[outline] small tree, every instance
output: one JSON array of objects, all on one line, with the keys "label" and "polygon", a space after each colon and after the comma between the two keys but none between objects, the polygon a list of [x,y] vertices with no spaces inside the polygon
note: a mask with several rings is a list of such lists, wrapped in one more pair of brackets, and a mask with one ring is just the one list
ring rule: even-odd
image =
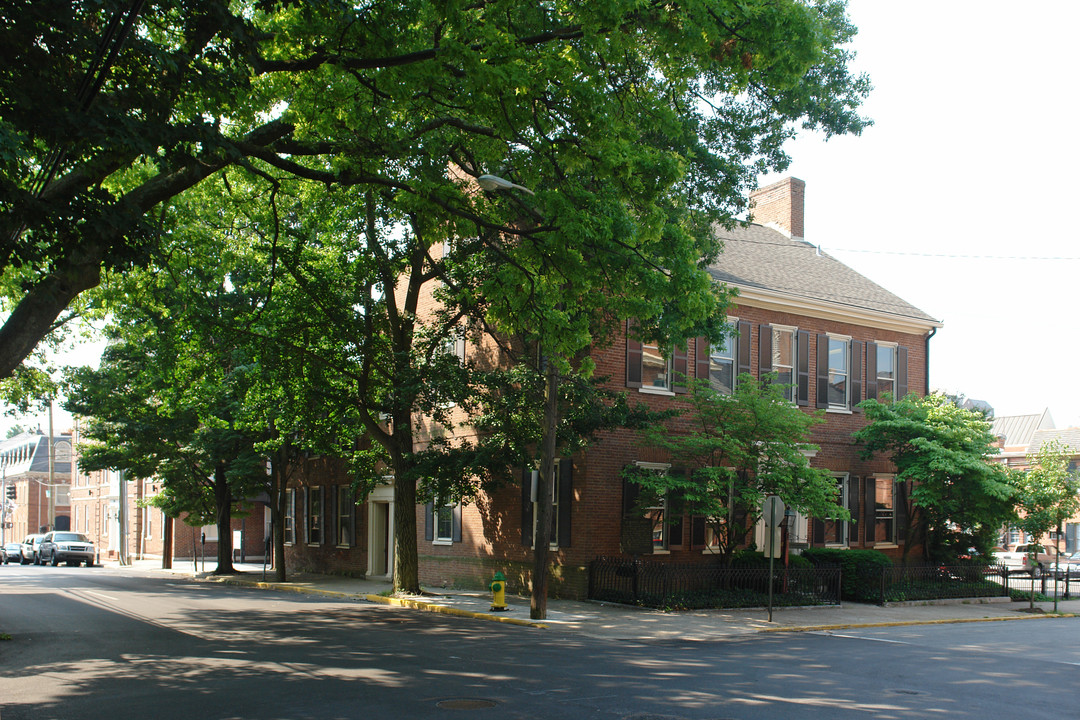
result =
[{"label": "small tree", "polygon": [[987,461],[996,452],[989,422],[981,412],[961,409],[949,398],[939,393],[923,397],[909,396],[894,402],[890,398],[865,400],[860,405],[869,421],[868,425],[854,433],[853,438],[862,445],[861,455],[868,460],[878,453],[886,453],[897,469],[896,482],[913,481],[908,510],[909,540],[902,551],[905,561],[911,546],[921,541],[926,559],[941,561],[955,558],[957,551],[973,545],[982,553],[988,552],[994,534],[1011,515],[1013,490],[1004,467]]},{"label": "small tree", "polygon": [[[1016,488],[1016,507],[1019,517],[1012,523],[1030,537],[1036,539],[1057,528],[1080,509],[1080,482],[1068,468],[1068,459],[1072,453],[1070,449],[1055,439],[1042,445],[1036,454],[1028,456],[1030,470],[1013,473],[1012,480]],[[1036,560],[1036,551],[1031,551],[1032,566]]]},{"label": "small tree", "polygon": [[817,448],[809,443],[812,427],[822,421],[820,413],[808,414],[784,399],[783,385],[775,384],[772,376],[759,381],[749,374],[742,374],[732,395],[720,394],[704,380],[689,383],[690,420],[694,427],[690,432],[672,432],[666,424],[654,424],[643,432],[646,443],[666,450],[678,472],[659,473],[630,466],[623,476],[640,487],[639,506],[653,505],[664,498],[690,515],[702,516],[713,529],[725,563],[731,564],[734,550],[746,541],[747,535],[761,515],[762,502],[767,495],[776,494],[791,508],[816,517],[847,518],[848,512],[837,503],[837,483],[827,470],[810,467],[809,454]]}]

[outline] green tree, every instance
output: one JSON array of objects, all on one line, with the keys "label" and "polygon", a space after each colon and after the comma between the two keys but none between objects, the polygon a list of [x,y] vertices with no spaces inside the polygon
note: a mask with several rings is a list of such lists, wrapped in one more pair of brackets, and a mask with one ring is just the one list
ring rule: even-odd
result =
[{"label": "green tree", "polygon": [[[64,311],[108,272],[150,263],[158,225],[152,211],[227,168],[274,180],[293,177],[326,186],[359,185],[403,196],[419,211],[440,211],[488,230],[521,227],[490,203],[445,181],[451,161],[471,176],[496,168],[551,193],[544,203],[549,222],[566,228],[569,209],[579,229],[622,226],[631,248],[642,233],[666,241],[692,230],[703,231],[766,168],[784,166],[782,143],[797,123],[835,133],[858,131],[867,123],[855,113],[869,83],[848,73],[844,44],[853,32],[840,1],[789,0],[575,3],[526,7],[510,0],[465,4],[412,0],[396,3],[187,0],[72,2],[12,1],[0,8],[0,283],[9,313],[0,331],[0,378],[7,377],[63,317]],[[673,218],[697,210],[696,220],[658,234]],[[648,206],[648,196],[669,191],[666,206]],[[640,196],[636,214],[627,215],[625,200]]]},{"label": "green tree", "polygon": [[[1012,473],[1012,480],[1016,490],[1015,500],[1018,517],[1010,523],[1022,530],[1026,536],[1034,540],[1060,527],[1063,522],[1080,511],[1080,481],[1068,466],[1070,457],[1075,453],[1055,439],[1042,445],[1036,454],[1028,456],[1029,469]],[[1036,565],[1033,551],[1031,565]]]},{"label": "green tree", "polygon": [[640,486],[639,507],[657,506],[665,499],[678,512],[703,517],[712,528],[725,563],[731,564],[734,551],[746,542],[747,536],[760,518],[763,500],[769,495],[778,495],[788,507],[818,518],[848,518],[847,510],[838,505],[837,480],[825,469],[811,467],[808,455],[817,449],[810,442],[813,426],[823,421],[819,413],[806,413],[784,398],[784,386],[774,383],[774,376],[760,380],[743,373],[731,395],[712,390],[707,381],[691,381],[687,398],[691,407],[678,421],[689,423],[693,430],[673,432],[666,424],[654,424],[642,435],[647,443],[668,453],[674,470],[660,473],[633,466],[624,469],[624,478]]},{"label": "green tree", "polygon": [[903,551],[905,559],[912,544],[922,544],[925,558],[938,562],[952,560],[972,546],[987,555],[1000,526],[1012,515],[1013,493],[1004,466],[988,461],[997,451],[990,423],[982,412],[961,409],[945,395],[934,394],[923,397],[910,396],[894,401],[889,399],[864,401],[860,404],[869,423],[853,435],[865,460],[883,452],[897,468],[896,483],[913,483],[908,500],[908,540]]}]

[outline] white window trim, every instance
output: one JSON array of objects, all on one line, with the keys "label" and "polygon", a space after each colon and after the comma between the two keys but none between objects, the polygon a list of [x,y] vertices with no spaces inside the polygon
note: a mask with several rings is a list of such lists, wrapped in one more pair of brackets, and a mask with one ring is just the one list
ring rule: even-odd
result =
[{"label": "white window trim", "polygon": [[[325,495],[322,486],[310,486],[305,489],[305,544],[310,547],[320,547],[323,543],[325,532]],[[312,520],[311,498],[314,491],[317,491],[319,496],[319,503],[318,518],[320,521],[320,537],[318,542],[311,542]]]},{"label": "white window trim", "polygon": [[[296,496],[296,492],[295,488],[287,488],[286,493],[285,506],[282,519],[282,532],[285,539],[284,544],[289,547],[296,545],[296,505],[295,500]],[[288,540],[287,531],[288,529],[285,523],[286,518],[292,519],[292,540]]]},{"label": "white window trim", "polygon": [[[799,364],[798,339],[798,327],[779,324],[771,324],[771,337],[774,358],[776,354],[777,331],[790,333],[791,339],[791,377],[793,382],[786,388],[785,392],[790,392],[790,398],[784,398],[793,405],[797,405],[798,399],[798,368]],[[769,359],[772,364],[772,372],[777,372],[776,365],[772,358]]]},{"label": "white window trim", "polygon": [[[739,318],[729,316],[726,321],[731,327],[730,333],[727,333],[727,337],[732,341],[731,347],[725,347],[725,352],[730,353],[730,358],[732,366],[732,392],[734,392],[738,384],[738,360],[739,344],[741,340],[738,326]],[[713,353],[710,346],[708,359],[709,363],[709,376],[705,379],[711,384],[712,359]]]},{"label": "white window trim", "polygon": [[[453,545],[453,509],[456,504],[452,503],[448,503],[444,505],[433,505],[432,526],[433,524],[432,535],[433,539],[431,544],[439,546],[449,546]],[[451,528],[449,537],[439,537],[439,522],[438,513],[441,508],[449,508],[451,513]]]},{"label": "white window trim", "polygon": [[[353,546],[350,540],[345,543],[340,543],[341,518],[347,515],[349,519],[349,537],[355,537],[355,528],[356,516],[354,503],[349,503],[349,509],[347,513],[343,514],[341,508],[342,493],[341,489],[348,486],[341,485],[334,486],[336,494],[335,511],[335,521],[334,526],[336,547],[346,549]],[[347,499],[350,493],[344,493]]]},{"label": "white window trim", "polygon": [[[893,377],[888,381],[892,383],[892,390],[887,392],[891,392],[895,400],[896,391],[898,379],[897,377],[899,360],[898,355],[898,350],[899,346],[897,342],[889,341],[880,341],[874,340],[875,344],[878,349],[885,348],[890,348],[892,351],[893,367]],[[877,358],[875,358],[875,383],[878,388],[877,395],[880,399],[881,392],[880,385],[881,376],[876,373],[880,368],[877,362]]]},{"label": "white window trim", "polygon": [[[853,412],[850,408],[851,400],[852,366],[851,368],[852,337],[848,335],[833,333],[826,333],[829,343],[835,340],[846,343],[845,360],[845,399],[843,405],[837,405],[830,402],[826,410],[827,413],[838,414],[845,414],[849,415]],[[831,364],[826,370],[827,375],[831,374],[832,368]],[[829,355],[831,358],[831,351]]]},{"label": "white window trim", "polygon": [[[667,356],[661,355],[666,364],[666,370],[665,375],[667,383],[666,387],[645,384],[642,376],[642,384],[638,391],[648,394],[667,395],[674,396],[674,348],[670,348]],[[655,347],[658,353],[661,353],[661,345],[658,343],[655,345],[643,342],[641,346],[642,350],[642,373],[643,377],[645,365],[644,361],[645,349]]]}]

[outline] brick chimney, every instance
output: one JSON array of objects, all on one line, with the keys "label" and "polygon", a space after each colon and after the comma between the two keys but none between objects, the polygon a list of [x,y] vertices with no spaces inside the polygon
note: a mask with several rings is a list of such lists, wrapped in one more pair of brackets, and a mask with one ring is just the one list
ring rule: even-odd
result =
[{"label": "brick chimney", "polygon": [[790,237],[804,238],[804,198],[805,182],[796,178],[790,177],[751,192],[751,219],[756,223],[776,228]]}]

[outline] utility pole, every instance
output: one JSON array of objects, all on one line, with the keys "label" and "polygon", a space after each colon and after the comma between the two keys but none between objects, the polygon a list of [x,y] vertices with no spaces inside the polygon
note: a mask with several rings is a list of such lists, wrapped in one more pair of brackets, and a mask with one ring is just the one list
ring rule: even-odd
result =
[{"label": "utility pole", "polygon": [[53,436],[54,432],[53,419],[53,401],[50,397],[49,404],[49,433],[47,442],[48,454],[48,475],[49,475],[47,495],[49,499],[47,521],[49,530],[55,530],[55,492],[56,494],[54,459],[54,447]]},{"label": "utility pole", "polygon": [[122,469],[119,472],[119,493],[118,514],[119,536],[119,563],[122,567],[130,565],[130,560],[128,550],[128,540],[127,536],[128,530],[127,496],[126,479],[126,471]]}]

